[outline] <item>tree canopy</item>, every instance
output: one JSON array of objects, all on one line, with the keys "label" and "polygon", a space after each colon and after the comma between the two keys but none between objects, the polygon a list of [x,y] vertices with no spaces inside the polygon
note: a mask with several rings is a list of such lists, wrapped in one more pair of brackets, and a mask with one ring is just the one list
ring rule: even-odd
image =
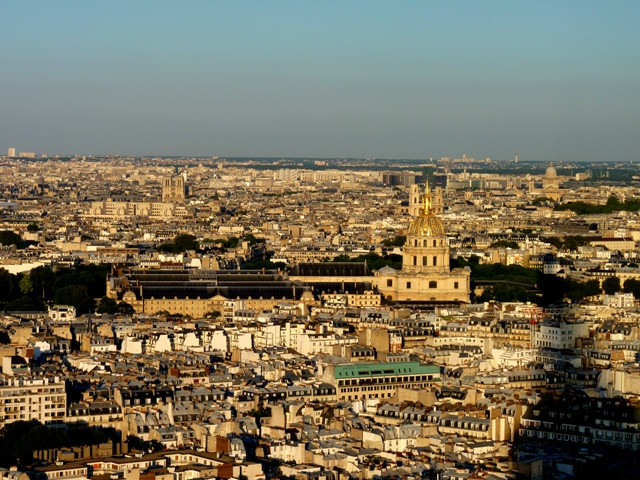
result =
[{"label": "tree canopy", "polygon": [[504,248],[519,249],[519,243],[515,241],[505,240],[500,240],[494,242],[490,244],[489,248]]},{"label": "tree canopy", "polygon": [[73,268],[65,267],[54,269],[48,266],[39,266],[28,273],[12,274],[5,270],[0,268],[0,310],[13,311],[41,311],[45,309],[45,302],[74,305],[80,314],[93,311],[94,305],[94,298],[100,298],[106,294],[106,278],[109,271],[109,265],[79,265]]},{"label": "tree canopy", "polygon": [[627,211],[634,212],[640,210],[640,200],[632,198],[622,203],[616,196],[610,196],[605,205],[596,205],[580,201],[557,205],[553,210],[560,211],[570,210],[579,215],[602,214],[606,214],[621,211]]},{"label": "tree canopy", "polygon": [[378,270],[386,266],[389,266],[395,269],[402,269],[402,256],[397,254],[393,254],[382,256],[375,253],[369,253],[352,258],[345,254],[339,255],[332,260],[334,262],[352,262],[357,263],[366,262],[369,268],[373,270]]},{"label": "tree canopy", "polygon": [[562,302],[565,298],[575,303],[591,296],[599,295],[602,291],[598,280],[591,280],[584,282],[552,275],[544,275],[542,271],[517,265],[506,266],[498,263],[489,265],[479,264],[477,258],[466,260],[459,258],[452,262],[452,266],[468,266],[471,270],[472,287],[479,282],[492,282],[476,300],[481,301],[495,300],[500,301],[528,301],[544,306],[555,303]]},{"label": "tree canopy", "polygon": [[602,288],[605,294],[609,295],[613,295],[621,290],[621,283],[620,278],[616,277],[610,277],[603,280],[602,284]]},{"label": "tree canopy", "polygon": [[158,250],[165,252],[174,253],[182,253],[188,250],[199,250],[199,244],[197,241],[195,236],[188,234],[181,234],[176,236],[172,242],[163,244],[158,247]]},{"label": "tree canopy", "polygon": [[0,244],[6,246],[10,245],[14,245],[19,248],[23,243],[21,236],[12,231],[6,230],[2,230],[4,231],[0,231]]}]

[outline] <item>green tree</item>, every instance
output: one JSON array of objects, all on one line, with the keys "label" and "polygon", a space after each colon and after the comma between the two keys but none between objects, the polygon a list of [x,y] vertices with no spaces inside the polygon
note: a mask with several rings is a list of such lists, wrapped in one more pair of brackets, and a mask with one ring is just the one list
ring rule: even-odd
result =
[{"label": "green tree", "polygon": [[132,315],[136,312],[135,311],[134,307],[128,303],[123,301],[122,301],[118,303],[117,308],[117,313],[124,315]]},{"label": "green tree", "polygon": [[24,294],[27,295],[33,292],[33,286],[31,281],[31,277],[28,273],[20,279],[19,284],[20,291]]},{"label": "green tree", "polygon": [[28,274],[32,289],[33,294],[41,297],[46,300],[52,299],[53,292],[52,285],[56,276],[51,268],[47,266],[41,266],[31,270],[29,274]]},{"label": "green tree", "polygon": [[514,241],[504,240],[500,240],[490,244],[489,248],[504,248],[519,249],[519,245],[518,242]]},{"label": "green tree", "polygon": [[40,312],[45,310],[45,306],[42,300],[36,296],[36,298],[26,295],[17,298],[12,301],[5,304],[5,309],[8,311],[38,311]]},{"label": "green tree", "polygon": [[602,283],[602,288],[605,294],[609,295],[613,295],[621,290],[621,283],[619,277],[607,277]]},{"label": "green tree", "polygon": [[0,268],[0,301],[11,301],[18,297],[19,291],[19,283],[17,277],[9,272],[5,268]]},{"label": "green tree", "polygon": [[188,250],[199,250],[199,245],[195,236],[188,234],[182,234],[177,236],[176,236],[173,242],[174,248],[174,252],[184,252]]},{"label": "green tree", "polygon": [[517,301],[521,302],[532,301],[538,300],[535,294],[526,290],[523,286],[507,284],[505,283],[500,283],[485,289],[482,294],[478,299],[479,302],[483,302],[491,300],[495,300],[501,302],[510,302]]},{"label": "green tree", "polygon": [[579,246],[588,245],[590,241],[587,237],[579,236],[568,236],[564,242],[564,248],[573,251],[577,251]]},{"label": "green tree", "polygon": [[91,297],[96,298],[100,298],[106,294],[106,278],[110,268],[108,265],[100,264],[102,265],[79,265],[74,268],[63,268],[56,270],[53,283],[53,295],[60,288],[71,285],[81,285],[86,287]]},{"label": "green tree", "polygon": [[96,313],[104,314],[102,313],[110,314],[116,314],[118,307],[116,300],[106,296],[103,296],[100,301],[97,307]]},{"label": "green tree", "polygon": [[640,299],[640,280],[631,278],[624,281],[623,290],[626,293],[632,293],[635,299]]},{"label": "green tree", "polygon": [[19,235],[12,231],[6,230],[2,230],[4,231],[0,231],[0,244],[7,246],[8,245],[16,245],[18,248],[22,243],[22,239]]},{"label": "green tree", "polygon": [[95,306],[95,303],[88,290],[84,285],[68,285],[57,290],[54,295],[54,303],[61,305],[71,305],[75,307],[78,314],[82,314],[91,312]]},{"label": "green tree", "polygon": [[383,246],[390,247],[403,246],[406,242],[406,236],[404,235],[398,235],[391,239],[386,239],[381,242]]},{"label": "green tree", "polygon": [[27,231],[33,233],[39,231],[40,229],[39,225],[35,223],[30,223],[27,227]]},{"label": "green tree", "polygon": [[542,238],[543,241],[552,245],[559,249],[565,248],[564,247],[564,243],[561,238],[557,237],[545,237],[547,238]]}]

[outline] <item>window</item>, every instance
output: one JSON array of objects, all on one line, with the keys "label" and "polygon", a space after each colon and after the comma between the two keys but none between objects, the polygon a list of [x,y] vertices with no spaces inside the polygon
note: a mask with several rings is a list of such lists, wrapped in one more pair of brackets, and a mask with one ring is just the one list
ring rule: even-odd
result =
[{"label": "window", "polygon": [[416,266],[417,264],[417,256],[413,256],[413,265]]},{"label": "window", "polygon": [[437,264],[437,256],[433,256],[433,266],[436,266]]},{"label": "window", "polygon": [[411,282],[406,282],[406,288],[409,289],[411,288]]},{"label": "window", "polygon": [[454,289],[458,289],[459,287],[459,282],[454,282]]},{"label": "window", "polygon": [[393,285],[393,280],[391,279],[387,279],[387,287],[392,287]]},{"label": "window", "polygon": [[427,258],[428,257],[424,256],[422,258],[422,264],[423,266],[427,266]]},{"label": "window", "polygon": [[437,288],[437,281],[430,281],[429,284],[429,288],[432,289]]},{"label": "window", "polygon": [[434,238],[433,243],[433,247],[436,247],[437,243],[437,242]]}]

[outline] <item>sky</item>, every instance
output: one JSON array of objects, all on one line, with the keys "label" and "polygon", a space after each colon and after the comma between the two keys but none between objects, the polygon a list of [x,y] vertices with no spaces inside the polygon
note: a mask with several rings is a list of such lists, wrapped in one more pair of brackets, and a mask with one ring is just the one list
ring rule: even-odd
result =
[{"label": "sky", "polygon": [[518,150],[520,160],[559,161],[640,161],[640,1],[592,0],[463,0],[219,1],[68,1],[2,0],[0,8],[0,154],[10,147],[39,154],[291,157],[429,158],[469,156],[511,161]]}]

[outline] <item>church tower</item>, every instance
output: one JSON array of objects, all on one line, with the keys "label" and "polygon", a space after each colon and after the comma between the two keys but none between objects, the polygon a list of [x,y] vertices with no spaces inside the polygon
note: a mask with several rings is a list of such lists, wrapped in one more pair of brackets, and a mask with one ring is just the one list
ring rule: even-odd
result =
[{"label": "church tower", "polygon": [[450,267],[449,256],[449,249],[446,238],[444,227],[440,218],[435,215],[433,209],[433,199],[427,182],[419,215],[413,221],[407,233],[407,239],[403,251],[403,272],[420,273],[448,272]]},{"label": "church tower", "polygon": [[180,175],[170,177],[166,177],[163,179],[162,190],[162,202],[184,202],[186,195],[186,189],[185,176]]}]

